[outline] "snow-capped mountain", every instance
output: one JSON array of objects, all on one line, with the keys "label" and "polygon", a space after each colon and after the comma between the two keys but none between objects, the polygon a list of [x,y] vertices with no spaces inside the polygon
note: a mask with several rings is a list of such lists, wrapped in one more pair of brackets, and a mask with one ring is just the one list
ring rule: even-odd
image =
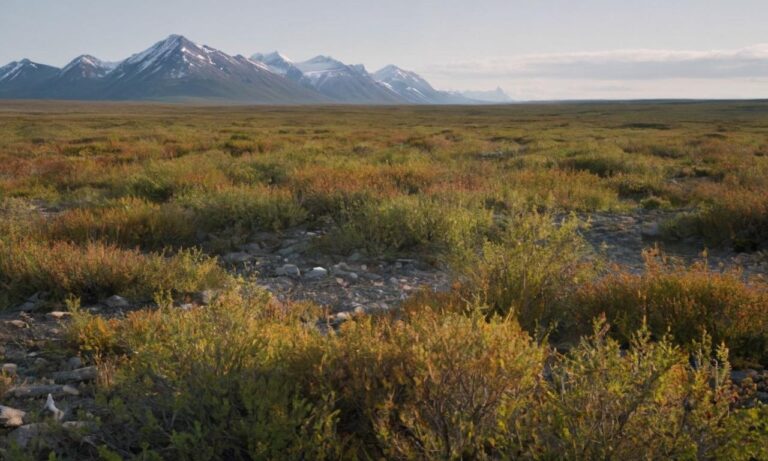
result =
[{"label": "snow-capped mountain", "polygon": [[104,62],[90,55],[81,55],[74,59],[56,73],[54,77],[40,85],[35,91],[40,97],[66,99],[92,99],[99,94],[105,87],[105,78],[117,64]]},{"label": "snow-capped mountain", "polygon": [[257,53],[251,56],[252,60],[265,64],[272,72],[285,76],[290,79],[296,81],[301,80],[303,74],[290,59],[278,52],[275,51],[267,54]]},{"label": "snow-capped mountain", "polygon": [[63,68],[61,70],[59,74],[59,78],[69,79],[67,80],[82,79],[103,78],[115,68],[120,63],[108,63],[100,60],[90,55],[81,55],[74,59]]},{"label": "snow-capped mountain", "polygon": [[403,100],[396,93],[386,86],[379,83],[369,74],[363,65],[347,65],[328,56],[317,56],[312,59],[294,64],[302,73],[302,79],[319,92],[337,102],[360,104],[392,104],[408,102]]},{"label": "snow-capped mountain", "polygon": [[172,35],[148,48],[117,63],[108,63],[86,54],[79,56],[60,69],[25,59],[0,67],[0,98],[37,98],[115,100],[206,100],[245,103],[302,104],[340,103],[351,104],[447,104],[471,102],[457,94],[435,90],[428,82],[416,74],[393,66],[388,66],[372,75],[361,64],[349,65],[328,56],[318,56],[303,62],[294,62],[278,52],[255,54],[249,58],[239,55],[230,55],[214,48],[196,43],[180,35]]},{"label": "snow-capped mountain", "polygon": [[35,91],[37,87],[55,76],[59,70],[55,67],[50,66],[33,62],[28,59],[12,62],[0,68],[0,97],[7,98],[21,98],[34,97]]},{"label": "snow-capped mountain", "polygon": [[378,82],[386,86],[405,100],[411,103],[418,104],[466,104],[472,102],[462,97],[446,92],[436,90],[423,78],[414,72],[405,70],[393,65],[388,65],[373,74],[373,78]]},{"label": "snow-capped mountain", "polygon": [[109,83],[106,96],[113,99],[153,99],[204,98],[266,103],[324,102],[324,98],[286,78],[273,72],[264,64],[239,55],[231,56],[219,50],[203,45],[199,45],[179,35],[172,35],[144,51],[133,55],[118,65],[107,77]]}]

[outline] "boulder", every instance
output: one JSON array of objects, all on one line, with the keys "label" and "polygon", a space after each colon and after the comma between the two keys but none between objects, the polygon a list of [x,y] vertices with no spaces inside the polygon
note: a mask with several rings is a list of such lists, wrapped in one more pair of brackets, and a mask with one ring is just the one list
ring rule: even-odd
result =
[{"label": "boulder", "polygon": [[26,414],[25,412],[17,409],[0,405],[0,426],[7,428],[11,428],[18,427],[23,425],[23,419]]}]

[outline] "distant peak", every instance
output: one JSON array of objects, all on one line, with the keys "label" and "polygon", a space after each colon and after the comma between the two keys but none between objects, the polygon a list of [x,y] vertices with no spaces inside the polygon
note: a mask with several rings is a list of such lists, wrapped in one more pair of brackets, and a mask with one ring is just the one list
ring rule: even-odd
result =
[{"label": "distant peak", "polygon": [[274,63],[278,63],[282,62],[287,63],[292,63],[293,61],[281,53],[277,51],[273,51],[268,53],[256,53],[252,55],[252,59],[267,63],[269,64]]},{"label": "distant peak", "polygon": [[181,35],[177,34],[171,34],[164,40],[162,41],[167,42],[173,42],[185,40],[187,41],[189,40],[185,37]]},{"label": "distant peak", "polygon": [[307,62],[311,63],[330,62],[340,62],[330,56],[324,55],[318,55],[308,60]]}]

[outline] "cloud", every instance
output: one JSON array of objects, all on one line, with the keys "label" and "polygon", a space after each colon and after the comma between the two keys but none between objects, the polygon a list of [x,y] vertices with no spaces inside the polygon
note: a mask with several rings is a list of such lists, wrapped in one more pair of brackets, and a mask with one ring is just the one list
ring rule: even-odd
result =
[{"label": "cloud", "polygon": [[479,59],[433,66],[426,70],[431,75],[460,79],[507,79],[526,78],[612,80],[712,79],[768,77],[768,43],[735,50],[691,51],[673,50],[615,50],[611,51],[528,55],[515,57]]}]

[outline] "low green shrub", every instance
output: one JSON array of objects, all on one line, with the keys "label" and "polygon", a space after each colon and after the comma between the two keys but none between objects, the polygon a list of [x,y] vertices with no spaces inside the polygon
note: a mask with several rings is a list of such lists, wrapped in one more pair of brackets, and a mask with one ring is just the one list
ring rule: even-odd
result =
[{"label": "low green shrub", "polygon": [[[326,335],[305,326],[301,317],[277,315],[265,296],[245,300],[230,292],[209,307],[184,311],[163,304],[158,310],[129,313],[125,319],[102,324],[95,337],[108,338],[111,345],[101,357],[102,371],[113,375],[102,383],[94,414],[99,421],[100,452],[141,459],[341,459],[760,459],[765,455],[768,426],[761,422],[768,414],[764,407],[735,410],[726,351],[721,348],[714,360],[710,359],[711,342],[704,335],[693,360],[664,336],[653,342],[647,329],[632,335],[627,350],[606,335],[609,329],[603,321],[571,351],[563,356],[532,340],[513,320],[488,319],[478,311],[470,315],[416,308],[400,316],[359,318]],[[82,338],[97,317],[78,311],[71,338]],[[67,447],[84,459],[94,451],[86,445]],[[77,340],[81,347],[97,342]]]},{"label": "low green shrub", "polygon": [[461,275],[464,297],[488,308],[491,314],[515,317],[529,332],[539,328],[548,329],[558,325],[562,328],[568,328],[567,310],[564,304],[570,294],[577,286],[590,280],[596,273],[595,263],[584,260],[590,249],[578,232],[580,222],[574,217],[565,217],[558,222],[551,213],[522,213],[511,217],[497,239],[486,241],[479,252],[464,251],[461,258],[454,263]]},{"label": "low green shrub", "polygon": [[479,244],[484,236],[492,226],[492,215],[488,211],[478,207],[467,206],[434,199],[408,196],[399,196],[392,199],[361,204],[358,208],[350,210],[338,228],[328,239],[328,243],[341,251],[349,251],[364,248],[373,253],[397,253],[406,250],[428,250],[433,254],[447,253],[457,248]]},{"label": "low green shrub", "polygon": [[722,188],[711,202],[703,204],[697,212],[684,215],[666,225],[667,233],[672,236],[683,237],[691,235],[703,236],[710,244],[720,246],[730,246],[739,251],[752,251],[768,248],[768,193],[734,188]]},{"label": "low green shrub", "polygon": [[686,267],[670,263],[655,252],[647,252],[645,271],[641,274],[615,272],[599,280],[581,285],[571,301],[571,309],[577,325],[586,325],[592,317],[605,314],[618,338],[625,342],[645,321],[655,337],[662,337],[668,330],[674,339],[682,344],[689,344],[705,330],[711,335],[717,344],[724,341],[741,361],[768,363],[768,286],[763,282],[744,283],[739,272],[715,272],[708,269],[705,261]]},{"label": "low green shrub", "polygon": [[145,255],[137,250],[120,249],[116,246],[93,242],[81,246],[64,242],[44,242],[26,239],[22,240],[0,240],[0,283],[6,296],[5,303],[16,301],[39,291],[44,292],[59,300],[68,295],[73,295],[91,301],[117,294],[139,299],[149,299],[156,291],[171,291],[177,293],[188,293],[231,283],[230,278],[214,259],[209,258],[194,250],[185,250],[172,255],[154,253]]},{"label": "low green shrub", "polygon": [[177,204],[169,203],[160,205],[135,198],[123,198],[100,208],[79,208],[66,211],[45,222],[43,232],[49,238],[80,243],[91,241],[98,241],[125,246],[140,246],[146,249],[161,249],[168,246],[180,247],[194,244],[196,231],[192,214]]},{"label": "low green shrub", "polygon": [[179,199],[179,203],[187,207],[194,212],[196,224],[201,228],[210,231],[220,231],[233,228],[240,228],[246,231],[265,230],[281,230],[304,222],[307,217],[307,213],[297,202],[289,191],[263,186],[256,187],[244,186],[234,186],[198,194],[187,194]]}]

